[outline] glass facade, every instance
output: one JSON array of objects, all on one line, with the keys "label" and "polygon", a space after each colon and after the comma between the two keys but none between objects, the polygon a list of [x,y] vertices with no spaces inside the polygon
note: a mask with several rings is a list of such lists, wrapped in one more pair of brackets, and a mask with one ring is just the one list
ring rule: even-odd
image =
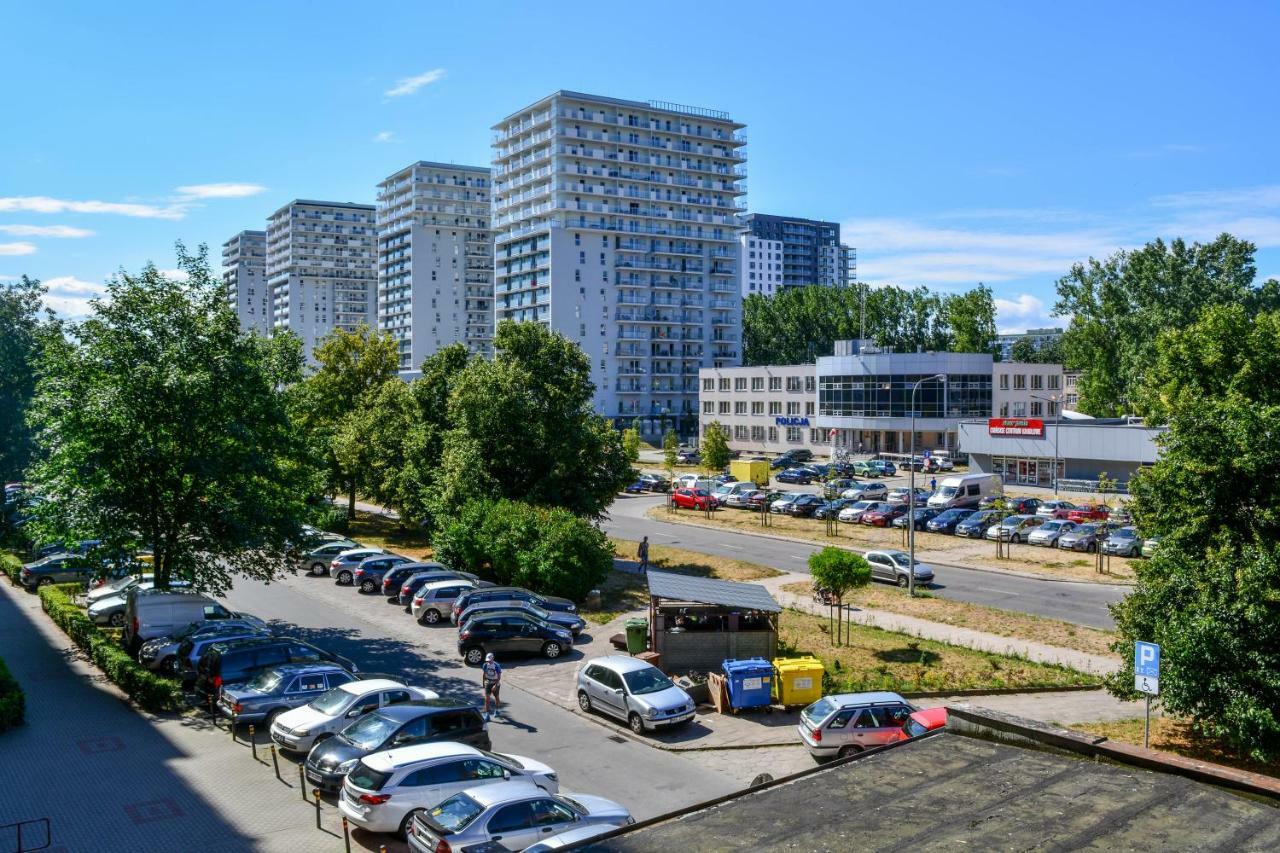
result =
[{"label": "glass facade", "polygon": [[[916,382],[933,374],[903,375],[832,375],[819,377],[819,416],[862,417],[911,417],[912,389]],[[937,381],[924,382],[916,395],[916,416],[922,418],[988,418],[992,410],[992,378],[990,374],[949,374],[945,387]]]}]

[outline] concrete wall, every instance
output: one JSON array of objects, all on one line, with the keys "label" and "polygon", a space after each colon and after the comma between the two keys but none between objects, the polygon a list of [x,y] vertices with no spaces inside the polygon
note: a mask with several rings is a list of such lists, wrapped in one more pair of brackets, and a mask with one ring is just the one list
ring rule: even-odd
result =
[{"label": "concrete wall", "polygon": [[757,657],[771,660],[776,656],[777,646],[776,633],[769,631],[745,631],[733,632],[693,631],[675,634],[664,631],[658,631],[655,638],[656,644],[655,650],[661,654],[661,668],[668,672],[682,672],[687,670],[710,671],[720,671],[723,660]]}]

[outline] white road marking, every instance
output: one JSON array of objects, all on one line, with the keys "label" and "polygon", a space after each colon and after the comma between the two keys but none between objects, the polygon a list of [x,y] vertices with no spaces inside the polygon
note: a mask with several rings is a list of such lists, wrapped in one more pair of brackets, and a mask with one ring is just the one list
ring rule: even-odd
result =
[{"label": "white road marking", "polygon": [[797,555],[791,554],[793,555],[788,555],[790,558],[799,560],[803,560],[807,559],[807,557],[799,555]]},{"label": "white road marking", "polygon": [[724,547],[733,549],[738,550],[746,550],[741,546],[739,546],[726,543],[721,543]]},{"label": "white road marking", "polygon": [[1021,594],[1004,590],[982,587],[976,587],[977,590],[1010,596],[1017,596]]}]

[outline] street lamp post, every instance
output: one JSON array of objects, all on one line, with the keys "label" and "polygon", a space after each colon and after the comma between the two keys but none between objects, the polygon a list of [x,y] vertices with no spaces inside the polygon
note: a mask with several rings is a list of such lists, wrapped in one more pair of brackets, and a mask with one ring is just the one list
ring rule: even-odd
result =
[{"label": "street lamp post", "polygon": [[920,379],[914,384],[911,397],[911,422],[909,466],[909,487],[907,524],[909,548],[908,585],[909,596],[914,597],[915,593],[915,523],[914,512],[915,482],[915,443],[916,395],[922,384],[928,381],[946,382],[946,374],[936,374]]},{"label": "street lamp post", "polygon": [[1052,478],[1055,500],[1058,496],[1059,490],[1058,464],[1059,458],[1059,438],[1061,418],[1061,395],[1053,395],[1047,396],[1031,394],[1031,398],[1046,401],[1055,406],[1054,453],[1054,459],[1052,473]]}]

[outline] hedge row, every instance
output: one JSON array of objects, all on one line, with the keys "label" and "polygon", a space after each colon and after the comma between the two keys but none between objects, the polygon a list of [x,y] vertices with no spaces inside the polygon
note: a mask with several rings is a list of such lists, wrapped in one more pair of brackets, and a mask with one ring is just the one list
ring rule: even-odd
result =
[{"label": "hedge row", "polygon": [[24,719],[25,703],[25,696],[19,684],[11,675],[2,659],[0,659],[0,733],[23,724]]},{"label": "hedge row", "polygon": [[7,553],[0,553],[0,567],[8,577],[11,582],[16,585],[23,565],[22,561],[14,555]]},{"label": "hedge row", "polygon": [[186,704],[179,685],[150,671],[136,662],[111,638],[98,628],[74,602],[73,597],[78,588],[75,583],[42,587],[39,592],[43,608],[55,622],[108,678],[145,710],[153,712],[185,710]]}]

